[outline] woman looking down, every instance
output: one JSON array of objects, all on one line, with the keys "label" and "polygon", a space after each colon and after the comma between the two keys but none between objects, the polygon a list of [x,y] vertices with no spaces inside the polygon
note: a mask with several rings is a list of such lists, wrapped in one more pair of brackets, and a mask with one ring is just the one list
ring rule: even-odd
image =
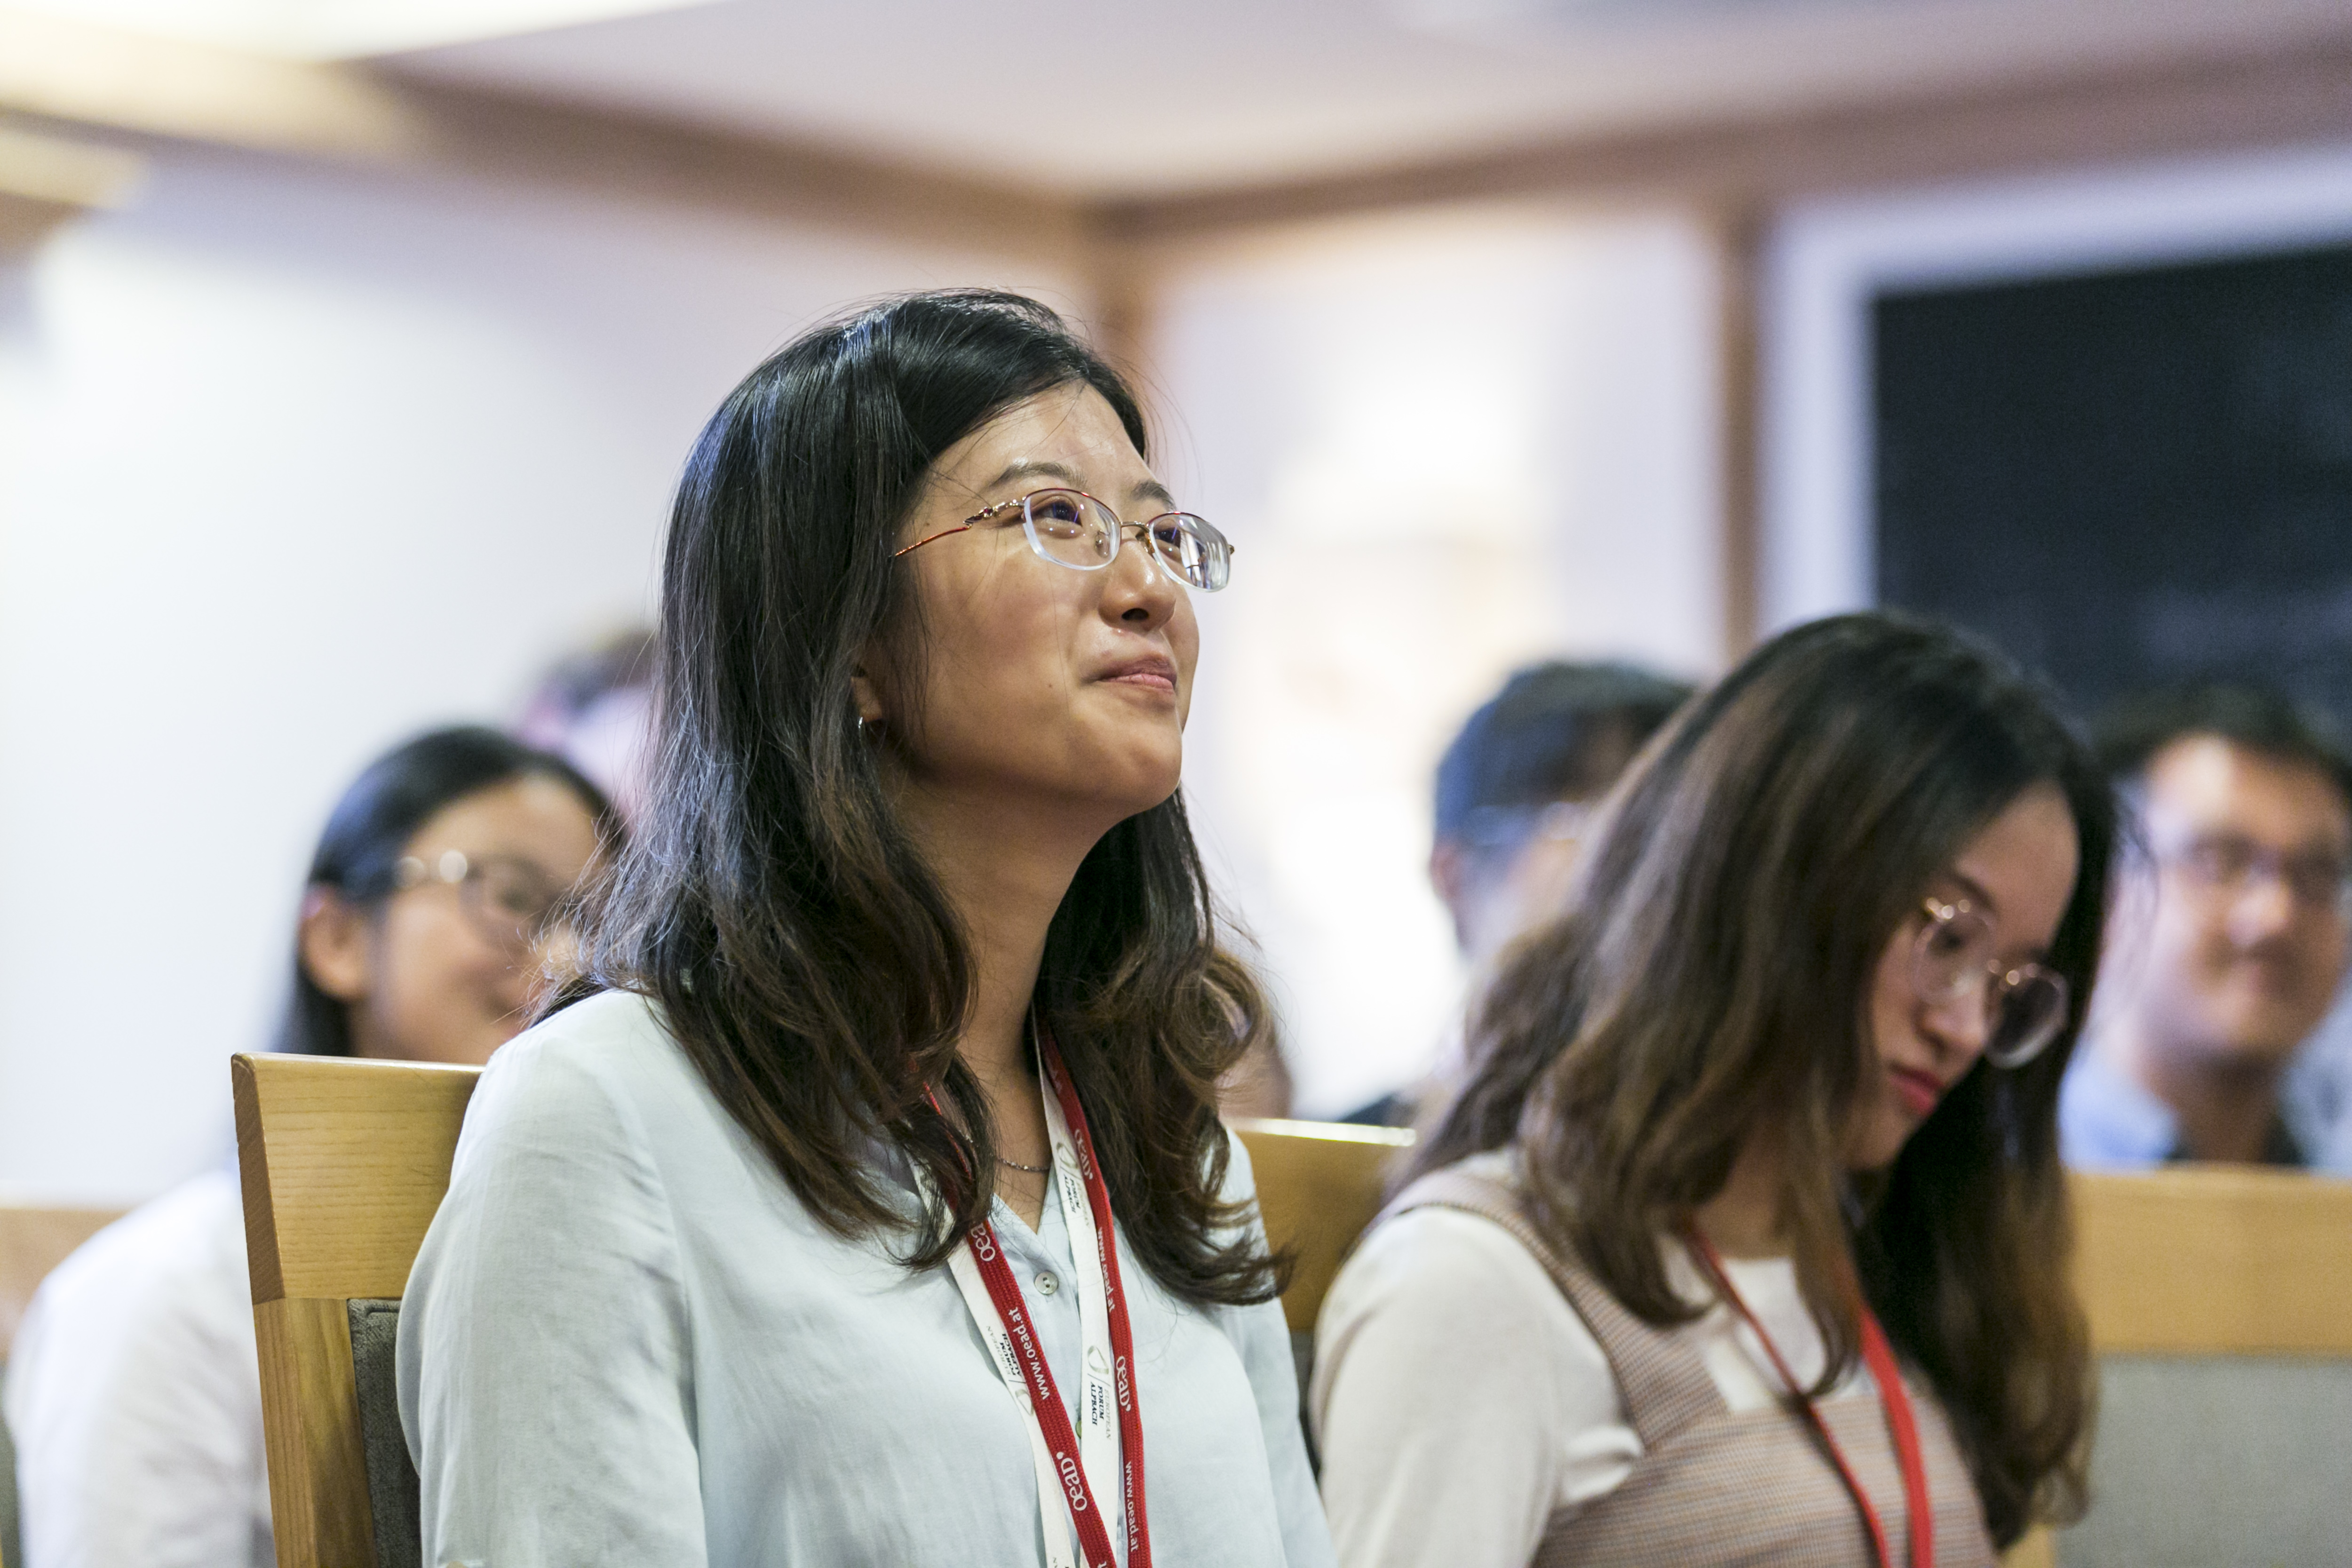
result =
[{"label": "woman looking down", "polygon": [[1323,1308],[1314,1395],[1334,1538],[1348,1568],[1521,1568],[1531,1563],[1982,1565],[2032,1521],[2078,1504],[2089,1389],[2084,1326],[2064,1274],[2070,1226],[2054,1131],[2056,1095],[2093,979],[2114,828],[2109,792],[2081,745],[2009,665],[1943,630],[1867,614],[1804,626],[1769,643],[1666,727],[1603,807],[1566,914],[1508,960],[1472,1037],[1472,1076],[1416,1163],[1422,1172],[1346,1267]]},{"label": "woman looking down", "polygon": [[1213,527],[1178,510],[1147,464],[1143,421],[1124,384],[1045,309],[1010,295],[905,298],[807,334],[750,375],[706,426],[680,485],[665,559],[654,766],[640,834],[596,910],[570,1003],[500,1055],[470,1108],[449,1191],[413,1273],[399,1331],[400,1403],[421,1479],[427,1561],[533,1564],[1323,1564],[1330,1552],[1297,1425],[1295,1373],[1244,1162],[1214,1116],[1215,1080],[1267,1026],[1258,986],[1216,943],[1207,888],[1177,790],[1198,636],[1191,595],[1223,586],[1232,552]]}]

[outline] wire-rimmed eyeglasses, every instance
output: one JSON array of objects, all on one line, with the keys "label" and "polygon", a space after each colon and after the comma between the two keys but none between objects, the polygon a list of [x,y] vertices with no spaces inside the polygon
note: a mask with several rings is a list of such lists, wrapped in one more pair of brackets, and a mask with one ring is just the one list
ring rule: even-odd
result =
[{"label": "wire-rimmed eyeglasses", "polygon": [[1210,593],[1228,585],[1234,545],[1217,529],[1195,514],[1171,510],[1141,522],[1123,522],[1108,504],[1081,490],[1053,487],[983,509],[955,526],[924,537],[894,552],[893,560],[934,541],[1017,512],[1033,552],[1050,563],[1081,572],[1107,569],[1116,559],[1129,531],[1134,531],[1154,558],[1179,581]]},{"label": "wire-rimmed eyeglasses", "polygon": [[1927,921],[1917,936],[1913,957],[1913,982],[1919,997],[1933,1007],[1950,1006],[1974,997],[1984,1016],[1986,1059],[1999,1068],[2021,1068],[2056,1040],[2067,1022],[2070,991],[2064,977],[2039,963],[2009,964],[1997,956],[1997,935],[1991,922],[1965,899],[1948,902],[1931,897],[1923,902]]},{"label": "wire-rimmed eyeglasses", "polygon": [[1567,843],[1582,837],[1593,816],[1597,802],[1564,799],[1529,805],[1477,806],[1465,814],[1458,837],[1465,843],[1480,849],[1512,849],[1537,838]]},{"label": "wire-rimmed eyeglasses", "polygon": [[545,939],[562,913],[565,890],[531,861],[513,857],[487,856],[474,858],[452,848],[428,860],[415,856],[402,858],[394,868],[394,890],[404,891],[431,883],[449,884],[457,889],[462,911],[479,934],[496,947],[517,952],[527,952]]},{"label": "wire-rimmed eyeglasses", "polygon": [[2343,921],[2352,918],[2352,861],[2329,848],[2282,849],[2237,834],[2219,833],[2155,847],[2157,862],[2183,875],[2199,893],[2235,901],[2264,883],[2277,881],[2301,909]]}]

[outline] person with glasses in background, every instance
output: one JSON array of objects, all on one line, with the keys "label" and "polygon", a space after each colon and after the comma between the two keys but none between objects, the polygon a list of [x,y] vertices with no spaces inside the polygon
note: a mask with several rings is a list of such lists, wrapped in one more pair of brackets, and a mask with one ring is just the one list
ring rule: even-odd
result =
[{"label": "person with glasses in background", "polygon": [[1227,585],[1234,550],[1152,472],[1141,412],[1125,381],[1048,309],[1013,294],[956,291],[901,297],[814,329],[752,372],[712,416],[686,465],[665,550],[654,758],[637,835],[584,918],[582,959],[555,1011],[493,1061],[469,1107],[448,1191],[411,1273],[398,1327],[399,1405],[422,1485],[425,1560],[536,1568],[1045,1563],[1319,1568],[1331,1554],[1297,1419],[1297,1375],[1244,1153],[1217,1121],[1215,1084],[1271,1023],[1259,983],[1222,944],[1178,785],[1201,634],[1193,600]]},{"label": "person with glasses in background", "polygon": [[[26,1314],[6,1366],[5,1413],[17,1442],[26,1568],[271,1568],[275,1562],[264,1454],[259,1377],[239,1177],[232,1163],[192,1179],[102,1230],[45,1279]],[[565,897],[618,831],[602,794],[567,763],[484,728],[457,727],[423,733],[372,763],[336,805],[311,860],[297,922],[289,999],[277,1048],[299,1054],[479,1064],[523,1027],[548,955],[562,946]]]},{"label": "person with glasses in background", "polygon": [[2087,1169],[2133,1169],[2179,1160],[2305,1166],[2320,1128],[2294,1128],[2281,1086],[2335,1003],[2352,955],[2352,760],[2326,725],[2273,690],[2213,683],[2158,691],[2124,703],[2100,726],[2099,752],[2137,826],[2118,884],[2114,931],[2103,969],[2100,1008],[2062,1094],[2061,1120],[2066,1160]]},{"label": "person with glasses in background", "polygon": [[1528,1563],[1717,1564],[1760,1563],[1984,1568],[2031,1523],[2078,1509],[2091,1386],[2084,1323],[2067,1277],[2068,1210],[2055,1130],[2058,1087],[2095,974],[2115,819],[2106,781],[2044,697],[1999,655],[1935,626],[1874,613],[1808,624],[1774,638],[1667,724],[1593,822],[1564,916],[1514,949],[1472,1028],[1469,1079],[1415,1154],[1412,1179],[1344,1268],[1323,1307],[1311,1400],[1338,1555],[1345,1568],[1526,1568]]},{"label": "person with glasses in background", "polygon": [[[1447,910],[1475,993],[1509,942],[1559,910],[1591,811],[1648,739],[1694,692],[1686,684],[1626,664],[1549,661],[1519,669],[1467,719],[1438,763],[1430,882]],[[1409,1126],[1459,1070],[1458,1038],[1439,1047],[1432,1078],[1390,1093],[1342,1119],[1350,1122]]]}]

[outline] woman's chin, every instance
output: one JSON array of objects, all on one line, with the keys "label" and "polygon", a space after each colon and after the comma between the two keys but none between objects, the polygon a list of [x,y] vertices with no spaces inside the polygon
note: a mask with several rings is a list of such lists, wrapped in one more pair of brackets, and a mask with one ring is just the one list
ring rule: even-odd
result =
[{"label": "woman's chin", "polygon": [[1093,789],[1119,820],[1157,806],[1177,792],[1181,783],[1182,749],[1180,736],[1156,734],[1128,738],[1129,744],[1103,749],[1100,766],[1090,770]]},{"label": "woman's chin", "polygon": [[1181,785],[1181,773],[1171,773],[1137,781],[1132,788],[1122,789],[1114,797],[1112,806],[1120,821],[1143,814],[1165,803],[1177,793]]},{"label": "woman's chin", "polygon": [[1910,1121],[1889,1110],[1883,1109],[1855,1131],[1848,1148],[1847,1163],[1849,1170],[1859,1174],[1883,1172],[1895,1163],[1916,1127]]}]

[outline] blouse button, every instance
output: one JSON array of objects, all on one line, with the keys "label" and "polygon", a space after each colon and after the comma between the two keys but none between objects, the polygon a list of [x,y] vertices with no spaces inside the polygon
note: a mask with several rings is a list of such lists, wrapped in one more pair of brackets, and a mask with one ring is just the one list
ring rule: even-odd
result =
[{"label": "blouse button", "polygon": [[1055,1275],[1049,1271],[1039,1272],[1035,1279],[1034,1283],[1039,1295],[1045,1297],[1052,1297],[1059,1290],[1060,1283]]}]

